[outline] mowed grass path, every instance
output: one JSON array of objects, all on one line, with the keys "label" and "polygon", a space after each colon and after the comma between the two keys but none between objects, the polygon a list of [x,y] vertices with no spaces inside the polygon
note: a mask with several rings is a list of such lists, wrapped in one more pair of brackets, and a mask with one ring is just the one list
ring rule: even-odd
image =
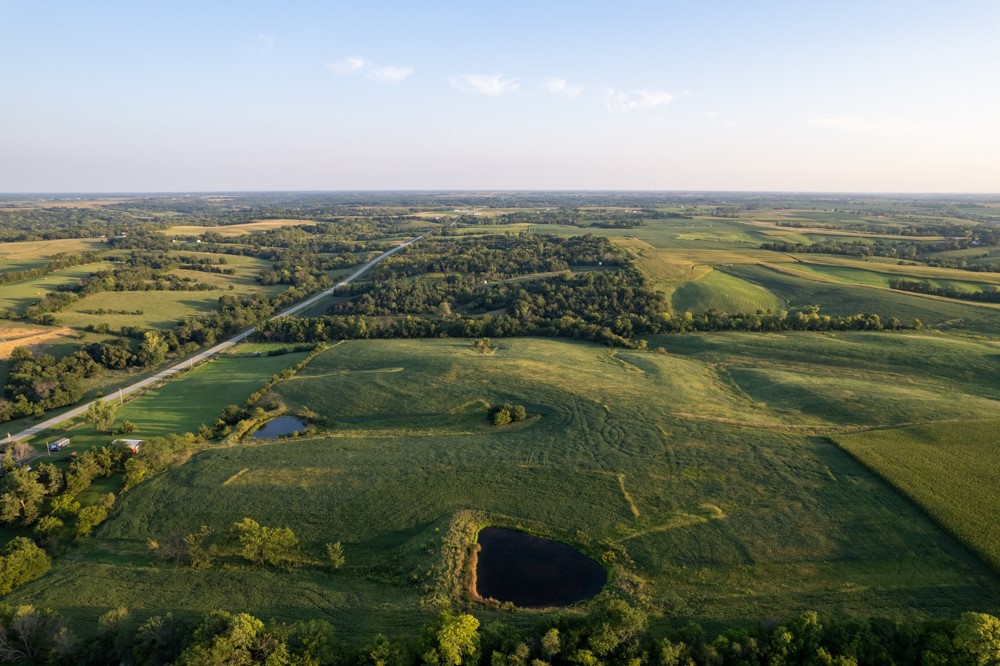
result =
[{"label": "mowed grass path", "polygon": [[1000,419],[982,421],[968,421],[931,424],[900,429],[868,431],[834,437],[837,443],[892,483],[926,509],[930,514],[1000,568],[1000,441],[996,435],[1000,430]]},{"label": "mowed grass path", "polygon": [[[141,615],[173,611],[181,615],[220,608],[282,619],[325,617],[349,640],[366,641],[375,633],[411,634],[433,615],[418,606],[438,557],[441,535],[456,512],[474,508],[509,523],[580,543],[591,554],[619,548],[626,567],[638,577],[664,622],[752,622],[809,608],[830,613],[908,617],[952,616],[963,610],[1000,611],[1000,582],[997,575],[889,486],[790,411],[764,405],[718,366],[729,342],[752,346],[751,336],[719,336],[672,346],[671,353],[617,351],[589,344],[539,339],[503,340],[495,355],[479,355],[459,340],[345,342],[322,354],[297,376],[278,385],[275,393],[291,407],[306,406],[322,417],[317,437],[211,450],[127,493],[92,541],[62,560],[48,575],[10,594],[9,601],[51,607],[85,627],[114,606],[125,605]],[[347,565],[337,576],[309,566],[292,573],[253,570],[235,562],[201,573],[162,564],[148,555],[146,540],[205,524],[222,533],[243,516],[294,529],[308,555],[319,558],[324,543],[340,540],[346,545]],[[892,363],[884,336],[845,336],[840,373],[855,376],[873,355]],[[757,336],[760,357],[786,369],[783,348],[807,357],[809,336]],[[521,425],[495,429],[486,423],[487,406],[504,401],[524,404],[531,417]],[[931,373],[920,380],[944,388],[952,378]],[[176,410],[193,403],[191,387],[177,394]],[[820,420],[839,424],[838,408],[829,408]],[[172,422],[202,420],[178,412]],[[885,421],[919,415],[886,413]],[[883,384],[889,389],[897,376],[886,372]],[[809,363],[800,357],[798,371],[809,373]],[[927,352],[918,340],[909,352]]]}]

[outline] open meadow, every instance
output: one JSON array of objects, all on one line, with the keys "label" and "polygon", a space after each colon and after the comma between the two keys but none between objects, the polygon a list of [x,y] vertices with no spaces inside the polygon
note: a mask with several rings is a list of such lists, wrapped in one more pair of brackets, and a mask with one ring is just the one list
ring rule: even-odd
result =
[{"label": "open meadow", "polygon": [[[527,338],[504,340],[494,354],[481,355],[461,340],[344,342],[323,353],[266,397],[314,414],[317,436],[209,449],[182,466],[142,484],[121,497],[107,523],[44,577],[11,594],[11,600],[43,604],[86,626],[107,609],[122,605],[139,614],[194,613],[221,607],[284,620],[324,616],[346,637],[362,641],[376,632],[410,634],[430,617],[419,601],[434,587],[442,537],[455,514],[474,509],[497,522],[568,540],[594,556],[609,552],[617,564],[611,586],[637,581],[658,621],[720,623],[790,614],[798,610],[913,618],[948,616],[967,609],[1000,609],[1000,577],[909,501],[827,439],[827,434],[856,428],[858,406],[878,391],[885,399],[863,415],[866,423],[893,425],[953,415],[981,419],[997,411],[999,395],[978,390],[992,381],[995,346],[936,337],[860,334],[718,335],[663,337],[667,353],[612,350],[591,344]],[[307,559],[318,559],[324,543],[340,540],[346,547],[346,568],[335,576],[308,564],[293,572],[253,570],[232,561],[202,572],[156,561],[145,545],[175,530],[191,532],[204,523],[220,534],[246,515],[265,525],[288,526],[300,537]],[[157,430],[159,399],[173,395],[162,416],[180,430],[206,418],[200,413],[185,414],[178,398],[195,389],[194,374],[125,410]],[[528,420],[504,428],[487,424],[487,406],[506,401],[526,405]],[[898,362],[922,356],[932,361],[902,386]],[[198,371],[204,381],[255,359],[233,358]],[[955,368],[951,356],[971,354],[992,365]],[[820,346],[834,350],[821,368],[812,359]]]}]

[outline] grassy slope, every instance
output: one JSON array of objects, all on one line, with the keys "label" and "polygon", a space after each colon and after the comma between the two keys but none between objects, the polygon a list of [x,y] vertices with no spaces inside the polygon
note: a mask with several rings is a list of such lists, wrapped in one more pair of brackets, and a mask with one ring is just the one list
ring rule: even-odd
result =
[{"label": "grassy slope", "polygon": [[996,565],[1000,567],[1000,525],[996,511],[1000,504],[1000,462],[997,457],[997,433],[1000,420],[943,423],[888,430],[876,430],[837,436],[835,441],[924,507],[939,521],[983,554]]},{"label": "grassy slope", "polygon": [[[119,603],[143,613],[229,608],[277,618],[327,617],[351,638],[411,632],[428,617],[416,607],[437,555],[439,531],[455,512],[473,507],[558,536],[623,547],[667,620],[725,621],[783,615],[801,608],[868,615],[923,616],[1000,608],[1000,580],[904,499],[830,442],[800,429],[802,419],[763,405],[716,366],[726,357],[754,348],[762,366],[789,373],[788,358],[808,358],[820,336],[693,336],[665,338],[674,353],[618,352],[587,344],[531,339],[505,340],[496,356],[476,355],[461,341],[361,341],[341,344],[317,358],[300,376],[279,385],[277,392],[291,405],[306,405],[327,419],[316,438],[210,451],[128,493],[93,542],[63,560],[50,574],[12,594],[10,599],[54,607],[71,618],[92,620]],[[243,516],[294,529],[315,556],[324,542],[341,539],[347,546],[348,565],[337,577],[307,567],[295,573],[249,571],[236,564],[200,573],[158,564],[147,555],[145,542],[175,528],[191,531],[203,522],[221,531]],[[842,378],[856,375],[871,356],[890,366],[899,350],[882,335],[830,336],[823,344],[845,348],[833,365]],[[523,403],[535,417],[524,425],[498,430],[485,424],[486,405],[505,400]],[[937,387],[940,403],[954,402],[957,382],[942,347],[940,364],[920,380]],[[819,420],[839,423],[840,405],[827,407]],[[915,337],[911,354],[942,345]],[[917,416],[886,411],[883,422]],[[889,391],[897,376],[885,373],[884,386]]]},{"label": "grassy slope", "polygon": [[713,270],[699,279],[684,283],[672,293],[672,306],[675,312],[691,311],[700,312],[712,309],[728,312],[754,312],[759,309],[778,309],[782,305],[776,296],[759,286],[719,271]]},{"label": "grassy slope", "polygon": [[784,273],[767,267],[732,265],[721,269],[730,274],[760,285],[774,293],[790,306],[797,307],[818,303],[824,313],[848,315],[860,312],[875,312],[886,318],[894,316],[908,323],[917,318],[930,325],[954,324],[964,328],[989,332],[1000,330],[1000,310],[882,289],[817,281]]}]

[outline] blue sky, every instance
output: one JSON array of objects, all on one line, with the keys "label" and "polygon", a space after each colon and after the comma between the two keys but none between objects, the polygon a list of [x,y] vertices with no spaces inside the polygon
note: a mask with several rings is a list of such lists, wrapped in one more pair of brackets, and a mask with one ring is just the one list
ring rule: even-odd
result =
[{"label": "blue sky", "polygon": [[1000,1],[909,2],[713,2],[245,2],[0,0],[0,192],[406,189],[645,189],[961,192],[1000,192]]}]

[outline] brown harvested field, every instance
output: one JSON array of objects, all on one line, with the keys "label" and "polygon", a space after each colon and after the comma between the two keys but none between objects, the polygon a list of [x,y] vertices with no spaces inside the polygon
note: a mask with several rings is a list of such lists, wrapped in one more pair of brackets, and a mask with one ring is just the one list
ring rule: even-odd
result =
[{"label": "brown harvested field", "polygon": [[0,360],[5,360],[9,358],[11,353],[16,347],[27,346],[34,350],[40,344],[73,335],[73,331],[66,327],[43,327],[15,325],[11,326],[0,326]]},{"label": "brown harvested field", "polygon": [[260,220],[242,224],[208,227],[204,226],[182,225],[166,228],[162,233],[172,236],[197,236],[210,231],[214,231],[225,237],[239,236],[248,233],[265,231],[276,228],[305,225],[314,225],[318,223],[311,220],[285,219],[275,219],[271,220]]}]

